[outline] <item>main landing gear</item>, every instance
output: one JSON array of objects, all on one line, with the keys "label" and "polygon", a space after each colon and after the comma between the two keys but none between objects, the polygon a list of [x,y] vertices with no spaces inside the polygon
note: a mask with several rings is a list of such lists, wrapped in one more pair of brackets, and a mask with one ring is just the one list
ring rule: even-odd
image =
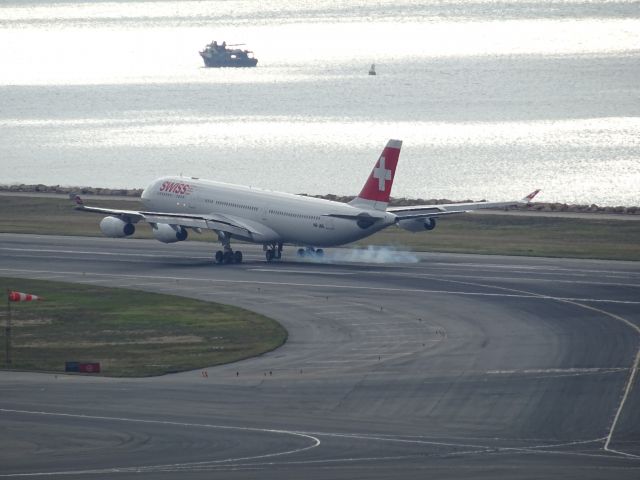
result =
[{"label": "main landing gear", "polygon": [[220,250],[216,252],[215,257],[216,263],[223,264],[242,263],[243,256],[242,252],[237,250],[235,251],[230,250],[220,251]]},{"label": "main landing gear", "polygon": [[267,262],[271,262],[275,260],[280,260],[282,256],[283,244],[281,243],[274,243],[270,244],[263,244],[263,248],[265,252],[265,255]]},{"label": "main landing gear", "polygon": [[230,235],[223,232],[220,232],[218,235],[220,241],[222,244],[223,250],[216,251],[215,258],[216,263],[221,264],[225,264],[242,263],[243,257],[242,251],[237,250],[233,251],[230,244]]},{"label": "main landing gear", "polygon": [[312,247],[308,247],[304,248],[299,248],[297,252],[298,256],[302,258],[306,257],[309,258],[314,258],[318,259],[323,257],[324,253],[325,252],[321,249],[316,249]]}]

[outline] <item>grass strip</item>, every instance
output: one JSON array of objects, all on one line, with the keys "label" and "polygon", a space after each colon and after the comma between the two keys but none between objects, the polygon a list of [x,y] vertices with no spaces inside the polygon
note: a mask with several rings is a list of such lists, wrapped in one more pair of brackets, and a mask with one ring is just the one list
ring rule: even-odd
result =
[{"label": "grass strip", "polygon": [[[434,231],[413,233],[392,227],[356,243],[355,246],[391,246],[416,251],[516,255],[624,260],[640,260],[640,221],[603,219],[593,214],[594,219],[536,216],[467,214],[438,219],[438,225]],[[101,215],[75,211],[69,200],[54,198],[15,196],[2,196],[3,207],[0,211],[0,232],[90,236],[102,236],[98,226]],[[120,209],[141,209],[140,200],[92,200],[88,198],[88,204]],[[139,223],[134,238],[152,238],[150,227]],[[190,235],[190,240],[203,240],[216,242],[215,236],[206,233],[202,235]]]},{"label": "grass strip", "polygon": [[[12,322],[12,369],[63,372],[66,361],[100,362],[103,376],[134,377],[158,375],[227,363],[262,354],[281,346],[287,339],[287,331],[273,319],[239,308],[179,297],[124,289],[46,281],[0,277],[0,288],[5,300],[0,316],[4,328],[7,311],[5,292],[9,289],[44,296],[44,302],[11,302]],[[5,357],[5,328],[0,329],[1,366],[6,368]]]},{"label": "grass strip", "polygon": [[417,251],[512,255],[640,261],[640,221],[598,219],[595,213],[593,219],[537,216],[526,215],[497,215],[467,214],[438,220],[437,226],[433,231],[412,233],[392,227],[367,238],[365,242],[359,242],[360,246],[371,245],[390,245],[401,249]]}]

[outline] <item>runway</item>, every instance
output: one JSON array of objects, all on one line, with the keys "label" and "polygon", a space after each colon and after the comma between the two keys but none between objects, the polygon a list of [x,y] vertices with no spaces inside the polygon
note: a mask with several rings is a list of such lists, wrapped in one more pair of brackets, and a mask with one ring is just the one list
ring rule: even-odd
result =
[{"label": "runway", "polygon": [[640,478],[640,381],[636,372],[640,353],[640,263],[445,254],[415,254],[329,250],[324,263],[296,259],[294,247],[286,248],[284,262],[266,264],[261,249],[244,245],[245,264],[220,266],[211,261],[216,244],[196,242],[164,245],[157,241],[0,234],[0,275],[115,286],[174,294],[240,306],[274,317],[289,330],[288,343],[270,354],[207,370],[208,378],[198,371],[134,380],[0,371],[0,477],[109,478],[307,478],[311,479],[396,478]]}]

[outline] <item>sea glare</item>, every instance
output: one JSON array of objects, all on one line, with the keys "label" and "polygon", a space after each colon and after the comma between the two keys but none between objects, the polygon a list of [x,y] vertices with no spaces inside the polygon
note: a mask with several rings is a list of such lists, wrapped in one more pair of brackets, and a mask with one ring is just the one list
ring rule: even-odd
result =
[{"label": "sea glare", "polygon": [[[640,2],[628,0],[510,1],[477,0],[283,1],[110,1],[72,2],[26,0],[0,2],[0,184],[35,183],[123,188],[142,187],[157,176],[179,174],[296,193],[349,195],[358,192],[388,138],[404,141],[392,194],[397,197],[504,200],[518,198],[541,187],[540,200],[603,205],[640,205]],[[213,40],[246,44],[260,61],[256,69],[204,69],[198,51]],[[376,64],[377,76],[367,75],[372,62]]]}]

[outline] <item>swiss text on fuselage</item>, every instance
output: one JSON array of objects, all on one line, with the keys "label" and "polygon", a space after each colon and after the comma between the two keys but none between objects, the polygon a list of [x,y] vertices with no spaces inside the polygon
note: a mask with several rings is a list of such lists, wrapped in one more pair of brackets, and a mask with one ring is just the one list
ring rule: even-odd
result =
[{"label": "swiss text on fuselage", "polygon": [[182,195],[190,193],[192,188],[191,185],[182,183],[166,181],[164,181],[159,190],[161,192],[167,192],[174,193],[178,195]]}]

